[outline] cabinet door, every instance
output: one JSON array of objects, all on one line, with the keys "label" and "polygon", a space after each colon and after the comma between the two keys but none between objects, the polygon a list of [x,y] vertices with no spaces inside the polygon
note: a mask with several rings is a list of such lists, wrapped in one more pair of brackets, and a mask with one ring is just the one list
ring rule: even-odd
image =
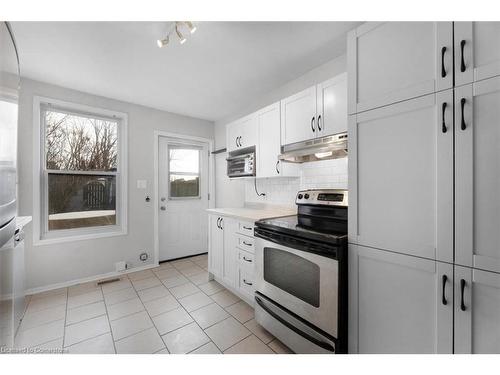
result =
[{"label": "cabinet door", "polygon": [[400,103],[351,116],[349,122],[349,241],[357,244],[449,262],[453,262],[453,94],[451,89],[442,92],[425,96]]},{"label": "cabinet door", "polygon": [[318,115],[317,120],[318,136],[324,136],[348,131],[347,130],[347,73],[343,73],[329,80],[322,83],[317,86],[317,107]]},{"label": "cabinet door", "polygon": [[455,260],[457,264],[493,271],[500,272],[500,203],[499,199],[500,181],[500,77],[496,77],[457,88],[455,92],[455,116],[456,122],[455,139],[455,184],[456,208],[455,223],[456,249]]},{"label": "cabinet door", "polygon": [[453,265],[354,245],[349,246],[349,353],[452,353],[453,315]]},{"label": "cabinet door", "polygon": [[455,51],[455,85],[457,86],[489,78],[500,75],[500,22],[454,22],[454,29]]},{"label": "cabinet door", "polygon": [[226,285],[233,287],[236,285],[236,273],[237,267],[236,246],[235,235],[237,228],[236,221],[230,218],[224,217],[221,221],[221,225],[223,229],[223,239],[222,274],[221,276]]},{"label": "cabinet door", "polygon": [[209,270],[214,276],[218,277],[222,277],[222,270],[223,252],[224,240],[222,227],[220,225],[221,218],[216,215],[209,215]]},{"label": "cabinet door", "polygon": [[316,85],[280,101],[281,103],[281,145],[290,144],[310,139],[315,138],[317,130],[316,115],[316,107],[317,103],[316,94]]},{"label": "cabinet door", "polygon": [[239,121],[240,138],[238,142],[240,146],[239,148],[244,148],[254,146],[256,145],[258,136],[258,124],[257,113],[252,113]]},{"label": "cabinet door", "polygon": [[350,114],[364,111],[385,105],[420,96],[452,87],[453,81],[452,22],[369,22],[350,32],[348,37],[347,56],[349,97],[348,102],[348,110]]},{"label": "cabinet door", "polygon": [[278,161],[278,156],[280,152],[280,103],[278,102],[261,110],[257,113],[258,121],[258,140],[257,145],[258,150],[257,159],[258,166],[257,171],[257,177],[272,177],[279,176]]},{"label": "cabinet door", "polygon": [[230,152],[240,148],[238,142],[240,134],[240,127],[238,122],[232,122],[234,123],[227,124],[226,127],[226,146],[227,152]]},{"label": "cabinet door", "polygon": [[465,353],[500,354],[500,274],[458,266],[455,269],[455,353]]}]

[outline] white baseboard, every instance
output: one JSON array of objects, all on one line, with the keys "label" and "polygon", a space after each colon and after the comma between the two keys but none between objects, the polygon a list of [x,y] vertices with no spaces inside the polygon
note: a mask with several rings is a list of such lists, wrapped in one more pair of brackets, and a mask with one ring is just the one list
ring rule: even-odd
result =
[{"label": "white baseboard", "polygon": [[115,277],[130,273],[158,267],[158,263],[154,263],[143,266],[131,268],[126,270],[122,272],[111,272],[104,274],[78,279],[73,280],[65,282],[52,284],[40,287],[32,288],[25,291],[25,295],[30,295],[48,291],[66,287],[74,286],[75,285],[104,279],[112,277]]}]

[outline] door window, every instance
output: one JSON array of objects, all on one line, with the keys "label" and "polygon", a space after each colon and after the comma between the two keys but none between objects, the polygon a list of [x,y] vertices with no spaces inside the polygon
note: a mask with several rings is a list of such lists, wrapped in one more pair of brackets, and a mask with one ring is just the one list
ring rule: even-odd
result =
[{"label": "door window", "polygon": [[200,198],[200,149],[177,146],[169,146],[168,156],[169,158],[169,199]]},{"label": "door window", "polygon": [[282,290],[315,307],[319,307],[320,303],[320,267],[316,264],[306,259],[292,253],[274,248],[268,247],[264,247],[264,280]]}]

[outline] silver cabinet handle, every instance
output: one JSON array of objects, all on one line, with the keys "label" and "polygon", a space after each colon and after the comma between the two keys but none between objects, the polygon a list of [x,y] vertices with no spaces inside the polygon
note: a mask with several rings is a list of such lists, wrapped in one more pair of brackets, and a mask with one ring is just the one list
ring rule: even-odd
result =
[{"label": "silver cabinet handle", "polygon": [[248,230],[253,230],[253,228],[251,227],[243,226],[243,229]]},{"label": "silver cabinet handle", "polygon": [[253,246],[253,244],[249,243],[245,242],[247,241],[242,241],[243,244],[247,246]]},{"label": "silver cabinet handle", "polygon": [[161,197],[161,201],[163,202],[167,199],[165,197]]},{"label": "silver cabinet handle", "polygon": [[244,255],[242,259],[244,260],[244,261],[252,263],[252,260],[247,258],[246,258]]},{"label": "silver cabinet handle", "polygon": [[163,212],[164,210],[165,212],[166,208],[165,206],[161,206],[160,208]]},{"label": "silver cabinet handle", "polygon": [[248,282],[245,280],[247,279],[243,279],[243,282],[247,285],[252,286],[253,284],[254,283]]}]

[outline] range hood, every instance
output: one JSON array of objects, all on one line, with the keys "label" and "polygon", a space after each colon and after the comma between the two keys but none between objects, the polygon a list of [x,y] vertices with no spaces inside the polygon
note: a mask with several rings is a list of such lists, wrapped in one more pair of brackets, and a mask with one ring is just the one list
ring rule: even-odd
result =
[{"label": "range hood", "polygon": [[282,152],[278,159],[285,162],[300,163],[340,158],[347,156],[347,132],[346,132],[328,136],[282,146],[281,150]]}]

